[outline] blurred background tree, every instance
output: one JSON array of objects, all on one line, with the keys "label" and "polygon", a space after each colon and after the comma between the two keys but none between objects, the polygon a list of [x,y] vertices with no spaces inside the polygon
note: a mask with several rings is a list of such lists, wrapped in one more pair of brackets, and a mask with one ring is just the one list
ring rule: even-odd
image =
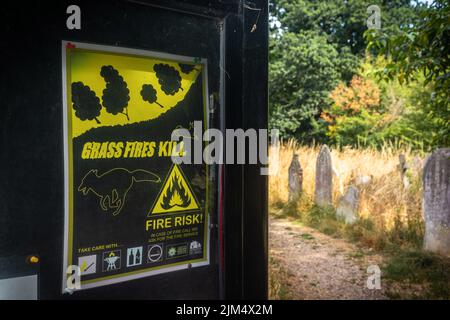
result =
[{"label": "blurred background tree", "polygon": [[421,100],[422,121],[426,121],[430,126],[427,130],[433,130],[432,144],[439,146],[448,146],[450,142],[450,37],[450,8],[448,0],[437,0],[432,3],[430,7],[420,12],[420,19],[403,30],[396,30],[396,32],[387,32],[383,30],[368,30],[365,35],[368,43],[368,48],[379,55],[387,57],[390,62],[382,69],[377,69],[376,74],[380,79],[388,81],[397,81],[401,84],[414,82],[419,76],[424,79],[423,85],[429,87],[428,94],[423,94]]},{"label": "blurred background tree", "polygon": [[[448,71],[448,59],[449,27],[448,2],[438,1],[429,6],[422,2],[405,0],[379,1],[350,0],[346,1],[331,0],[326,2],[313,0],[272,0],[270,4],[271,16],[270,67],[269,91],[270,95],[270,127],[279,129],[283,138],[295,138],[303,143],[319,142],[340,145],[361,145],[377,147],[389,142],[426,151],[435,147],[449,145],[448,82],[450,78]],[[381,8],[381,30],[367,32],[368,7],[374,4]],[[374,98],[377,103],[365,101]]]},{"label": "blurred background tree", "polygon": [[296,137],[309,142],[313,138],[320,139],[323,133],[317,132],[317,125],[318,113],[324,105],[330,104],[328,94],[338,83],[342,76],[339,66],[341,62],[336,47],[327,42],[326,37],[314,31],[303,31],[299,33],[287,32],[279,39],[271,43],[270,83],[269,87],[271,100],[270,118],[272,126],[278,128],[284,137]]}]

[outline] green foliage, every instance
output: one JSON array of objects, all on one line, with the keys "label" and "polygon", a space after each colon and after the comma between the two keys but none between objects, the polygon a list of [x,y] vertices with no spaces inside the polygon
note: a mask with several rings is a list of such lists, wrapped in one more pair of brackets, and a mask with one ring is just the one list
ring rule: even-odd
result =
[{"label": "green foliage", "polygon": [[362,145],[367,146],[372,144],[374,137],[372,134],[377,128],[377,124],[380,120],[381,116],[371,114],[364,109],[361,113],[356,116],[348,117],[347,116],[337,119],[332,137],[334,143],[341,146],[346,145]]},{"label": "green foliage", "polygon": [[367,29],[367,20],[369,16],[366,9],[371,5],[378,5],[381,11],[382,27],[385,30],[392,30],[404,28],[416,22],[418,18],[418,14],[421,8],[416,5],[414,1],[406,0],[391,0],[387,1],[379,0],[330,0],[326,1],[314,0],[272,0],[271,11],[272,15],[276,17],[285,31],[294,33],[298,33],[305,30],[313,30],[318,32],[327,36],[328,42],[336,44],[339,52],[344,48],[349,48],[354,55],[362,55],[365,53],[366,43],[364,37],[364,33]]},{"label": "green foliage", "polygon": [[315,239],[314,236],[310,235],[312,234],[307,233],[303,233],[300,235],[300,239],[301,238],[305,240],[313,240]]},{"label": "green foliage", "polygon": [[[331,143],[341,146],[350,145],[357,147],[371,147],[378,148],[388,144],[424,151],[429,151],[436,147],[436,141],[442,133],[443,129],[442,124],[427,116],[427,110],[432,89],[432,85],[426,85],[423,75],[417,75],[415,80],[411,80],[408,84],[401,84],[397,81],[385,81],[377,76],[378,70],[382,70],[391,62],[382,58],[373,59],[369,57],[361,62],[361,67],[358,72],[362,80],[358,83],[350,83],[347,87],[341,84],[333,90],[331,96],[335,103],[322,113],[322,118],[328,122],[327,133]],[[376,86],[376,92],[371,86]],[[376,93],[379,92],[379,101]]]},{"label": "green foliage", "polygon": [[413,283],[428,283],[428,291],[425,297],[417,297],[417,298],[440,299],[450,299],[450,261],[446,258],[419,250],[398,250],[393,255],[384,268],[386,278],[398,281],[408,280]]},{"label": "green foliage", "polygon": [[317,33],[308,31],[299,33],[285,33],[280,39],[271,39],[271,55],[269,89],[272,104],[271,109],[271,126],[279,129],[283,137],[295,137],[311,141],[311,136],[309,132],[313,127],[312,120],[318,117],[321,107],[329,104],[328,92],[335,87],[342,75],[339,71],[340,66],[339,55],[334,46],[328,43],[326,37],[318,35]]},{"label": "green foliage", "polygon": [[405,30],[399,30],[394,33],[381,30],[369,30],[365,35],[369,44],[367,48],[390,59],[390,63],[375,73],[379,78],[390,80],[398,79],[400,84],[413,82],[419,74],[423,74],[425,84],[431,89],[429,94],[422,96],[422,111],[419,118],[423,119],[434,133],[430,138],[433,145],[438,146],[450,146],[450,101],[449,97],[450,87],[450,9],[449,2],[440,0],[434,2],[430,8],[421,11],[421,15],[419,21]]}]

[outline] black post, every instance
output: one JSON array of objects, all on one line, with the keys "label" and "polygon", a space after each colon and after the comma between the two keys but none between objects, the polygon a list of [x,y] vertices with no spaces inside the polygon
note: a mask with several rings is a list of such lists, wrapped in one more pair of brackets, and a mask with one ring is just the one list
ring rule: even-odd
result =
[{"label": "black post", "polygon": [[[237,299],[266,299],[268,288],[268,205],[267,201],[268,183],[267,177],[260,173],[261,165],[235,165],[226,165],[225,176],[225,265],[226,297]],[[238,16],[229,16],[226,21],[226,33],[227,41],[226,66],[230,66],[227,79],[228,88],[226,98],[226,129],[267,129],[268,123],[268,97],[267,93],[268,73],[268,1],[253,1],[251,6],[241,2]]]}]

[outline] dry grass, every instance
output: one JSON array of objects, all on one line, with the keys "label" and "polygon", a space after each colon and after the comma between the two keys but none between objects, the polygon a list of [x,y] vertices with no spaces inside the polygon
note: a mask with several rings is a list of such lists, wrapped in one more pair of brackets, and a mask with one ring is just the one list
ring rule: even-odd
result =
[{"label": "dry grass", "polygon": [[[347,148],[340,150],[332,149],[331,154],[333,166],[337,175],[333,174],[333,202],[336,207],[340,197],[354,181],[357,176],[371,176],[371,183],[360,188],[360,204],[359,213],[361,217],[372,221],[379,232],[397,229],[422,228],[423,222],[421,210],[422,186],[420,169],[414,168],[411,164],[407,174],[411,186],[405,190],[398,167],[400,153],[404,154],[408,162],[412,163],[415,156],[408,150],[400,151],[385,147],[381,150],[365,149],[355,149]],[[269,202],[273,208],[287,202],[288,196],[288,169],[294,153],[298,154],[303,171],[303,190],[305,198],[312,199],[314,194],[316,159],[321,146],[310,147],[298,146],[293,140],[281,145],[279,155],[279,169],[277,174],[269,177]],[[300,205],[299,210],[306,210]]]},{"label": "dry grass", "polygon": [[286,284],[287,282],[286,278],[288,277],[286,270],[276,261],[270,256],[269,271],[269,300],[287,300],[291,298],[291,294]]},{"label": "dry grass", "polygon": [[[334,208],[321,208],[313,204],[316,159],[321,146],[310,147],[300,146],[291,141],[282,145],[279,152],[279,169],[277,174],[269,176],[269,202],[272,214],[292,217],[297,221],[312,227],[330,236],[344,238],[383,253],[387,263],[382,267],[386,278],[413,284],[417,284],[426,289],[425,293],[415,294],[415,298],[434,299],[450,299],[450,259],[422,250],[424,227],[422,212],[422,172],[421,165],[413,164],[415,156],[409,151],[386,147],[381,150],[346,148],[342,150],[331,149],[332,164],[337,173],[333,177],[333,206],[336,207],[340,197],[357,176],[371,176],[371,182],[363,187],[359,186],[360,194],[359,221],[352,225],[347,225],[336,219]],[[303,193],[297,202],[288,202],[288,169],[294,153],[298,154],[303,171]],[[406,173],[410,186],[405,188],[398,167],[400,153],[405,155],[409,168]],[[395,298],[410,298],[409,292],[396,292]],[[275,296],[280,292],[274,282],[272,290]],[[271,150],[271,163],[274,163],[274,150]]]}]

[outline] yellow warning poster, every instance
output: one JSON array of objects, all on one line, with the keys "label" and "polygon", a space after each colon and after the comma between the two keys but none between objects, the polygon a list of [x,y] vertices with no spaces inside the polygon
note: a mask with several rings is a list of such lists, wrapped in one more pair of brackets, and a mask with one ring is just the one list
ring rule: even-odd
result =
[{"label": "yellow warning poster", "polygon": [[167,177],[151,211],[150,214],[156,214],[171,213],[183,211],[199,210],[199,205],[192,190],[178,165],[174,164]]},{"label": "yellow warning poster", "polygon": [[62,48],[65,166],[65,222],[63,291],[70,287],[71,274],[67,274],[67,267],[74,266],[79,270],[81,285],[80,290],[209,264],[208,191],[208,171],[206,165],[173,164],[171,156],[177,149],[176,142],[171,141],[172,130],[183,128],[192,131],[194,121],[205,121],[207,106],[207,64],[205,59],[173,55],[165,53],[64,41]]}]

